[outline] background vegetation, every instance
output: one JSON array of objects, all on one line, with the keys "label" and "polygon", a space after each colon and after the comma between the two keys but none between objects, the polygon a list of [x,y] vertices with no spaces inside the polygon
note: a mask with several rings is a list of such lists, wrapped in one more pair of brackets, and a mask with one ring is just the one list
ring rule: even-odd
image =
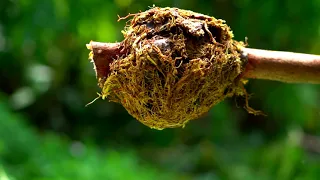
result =
[{"label": "background vegetation", "polygon": [[112,180],[187,179],[203,180],[226,179],[243,180],[258,179],[320,179],[320,85],[288,84],[258,80],[251,80],[247,86],[248,92],[254,93],[250,103],[254,107],[268,113],[267,117],[255,117],[250,115],[242,108],[243,100],[238,98],[229,99],[215,107],[202,119],[192,121],[183,129],[168,129],[161,131],[152,130],[133,119],[120,105],[100,100],[88,107],[83,107],[95,97],[98,90],[92,64],[88,60],[88,51],[84,45],[91,40],[110,42],[122,40],[121,30],[126,22],[117,22],[117,17],[147,9],[154,4],[158,6],[173,6],[195,11],[225,19],[234,31],[237,40],[243,40],[247,35],[250,47],[320,54],[320,2],[316,0],[267,0],[170,0],[103,0],[0,0],[0,180],[67,180],[74,179],[81,180],[104,179]]}]

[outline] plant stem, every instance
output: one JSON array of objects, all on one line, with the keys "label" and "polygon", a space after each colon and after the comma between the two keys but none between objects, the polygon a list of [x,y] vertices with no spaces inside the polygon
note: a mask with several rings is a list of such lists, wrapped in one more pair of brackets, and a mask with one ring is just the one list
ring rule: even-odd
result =
[{"label": "plant stem", "polygon": [[243,77],[246,78],[263,79],[270,80],[279,81],[287,83],[303,83],[320,84],[320,56],[316,55],[297,53],[265,50],[246,48],[243,49],[243,54],[247,57],[248,61]]},{"label": "plant stem", "polygon": [[[287,83],[303,83],[320,84],[320,56],[316,55],[288,52],[274,51],[257,49],[247,48],[242,48],[243,55],[248,61],[246,68],[242,75],[242,78],[264,79],[267,80],[279,81]],[[100,81],[99,83],[103,83],[109,72],[109,65],[114,59],[123,55],[126,53],[124,48],[121,43],[111,43],[93,42],[93,41],[87,44],[87,48],[93,51],[93,59],[97,75]]]},{"label": "plant stem", "polygon": [[90,59],[93,59],[94,66],[96,73],[96,75],[99,81],[98,83],[100,87],[103,87],[105,80],[110,72],[110,68],[109,66],[112,61],[117,58],[125,54],[124,49],[121,43],[109,43],[97,42],[91,41],[88,45],[87,43],[87,48],[92,51],[93,54],[91,55]]}]

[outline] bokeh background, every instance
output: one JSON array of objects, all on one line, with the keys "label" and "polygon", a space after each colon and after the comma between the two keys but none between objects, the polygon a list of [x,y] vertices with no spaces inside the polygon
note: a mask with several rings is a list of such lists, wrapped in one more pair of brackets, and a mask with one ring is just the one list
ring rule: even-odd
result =
[{"label": "bokeh background", "polygon": [[288,84],[259,80],[250,80],[246,88],[252,95],[250,105],[265,112],[267,117],[250,115],[242,108],[244,101],[240,98],[231,98],[214,107],[207,115],[200,119],[192,121],[183,129],[168,129],[161,131],[153,130],[143,125],[131,117],[120,105],[99,100],[87,107],[84,106],[96,97],[99,90],[92,65],[88,59],[88,51],[84,45],[91,40],[106,42],[122,41],[121,33],[126,21],[117,22],[117,15],[124,16],[128,14],[146,10],[154,4],[161,7],[172,6],[191,10],[224,19],[233,30],[237,40],[244,40],[247,36],[250,47],[320,54],[320,0],[210,0],[138,0],[0,0],[0,180],[7,180],[103,180],[208,180],[223,179],[242,180],[259,179],[263,180],[274,179],[288,180],[293,179],[320,179],[320,85]]}]

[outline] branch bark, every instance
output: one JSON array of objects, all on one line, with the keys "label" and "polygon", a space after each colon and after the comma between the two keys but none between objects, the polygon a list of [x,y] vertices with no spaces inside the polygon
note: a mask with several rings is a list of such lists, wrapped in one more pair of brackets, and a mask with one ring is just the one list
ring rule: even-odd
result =
[{"label": "branch bark", "polygon": [[88,45],[87,43],[87,48],[92,51],[93,55],[92,53],[90,59],[92,59],[94,63],[94,68],[96,72],[96,75],[99,81],[98,83],[100,87],[102,87],[105,80],[110,72],[110,70],[109,66],[112,61],[117,58],[125,54],[124,46],[120,43],[107,43],[97,42],[91,41]]},{"label": "branch bark", "polygon": [[248,63],[245,71],[243,75],[244,78],[264,79],[269,80],[279,81],[287,83],[303,83],[320,84],[320,56],[316,55],[297,53],[289,52],[275,51],[255,49],[248,48],[244,48],[243,51],[244,56],[248,58]]},{"label": "branch bark", "polygon": [[[248,48],[243,48],[243,57],[247,58],[248,62],[244,72],[241,77],[246,78],[261,79],[277,81],[288,83],[303,83],[320,84],[320,55],[316,55],[297,53],[265,50]],[[87,44],[87,48],[93,51],[93,59],[98,79],[100,79],[100,84],[106,78],[109,72],[109,64],[116,58],[125,54],[125,49],[121,43],[111,43],[93,42],[93,41]]]}]

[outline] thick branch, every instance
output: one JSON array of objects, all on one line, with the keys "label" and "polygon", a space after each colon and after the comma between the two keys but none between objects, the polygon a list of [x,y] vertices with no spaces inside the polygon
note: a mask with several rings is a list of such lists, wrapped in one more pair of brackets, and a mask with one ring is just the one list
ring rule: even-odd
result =
[{"label": "thick branch", "polygon": [[248,64],[244,73],[242,77],[248,78],[261,79],[272,80],[290,83],[307,83],[320,84],[320,55],[314,55],[298,53],[288,52],[274,51],[254,49],[248,48],[244,48],[243,51],[248,59]]},{"label": "thick branch", "polygon": [[[270,80],[279,81],[289,83],[307,83],[320,84],[320,56],[316,55],[288,52],[272,51],[247,48],[243,48],[243,55],[248,58],[248,63],[245,71],[241,77],[246,78],[263,79]],[[93,59],[98,79],[99,79],[99,84],[103,83],[107,76],[109,72],[109,64],[116,58],[125,54],[125,49],[121,43],[107,43],[95,42],[91,41],[87,46],[87,48],[93,51],[93,57],[90,57]]]}]

